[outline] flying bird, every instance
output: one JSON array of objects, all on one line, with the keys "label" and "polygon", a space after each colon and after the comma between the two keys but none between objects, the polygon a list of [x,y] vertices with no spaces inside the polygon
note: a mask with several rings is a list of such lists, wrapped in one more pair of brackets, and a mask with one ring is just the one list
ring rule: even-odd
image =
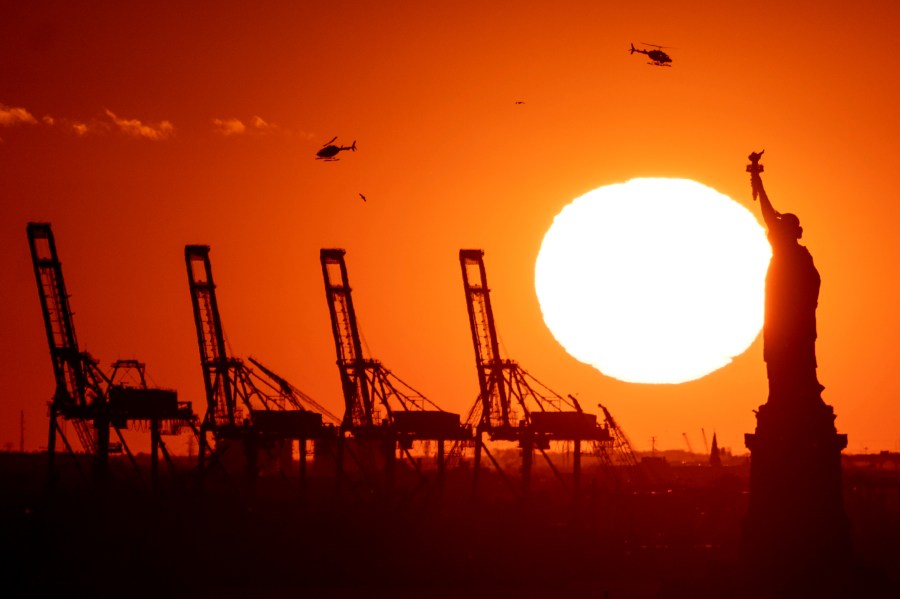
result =
[{"label": "flying bird", "polygon": [[359,193],[359,197],[365,202],[367,201],[365,194]]}]

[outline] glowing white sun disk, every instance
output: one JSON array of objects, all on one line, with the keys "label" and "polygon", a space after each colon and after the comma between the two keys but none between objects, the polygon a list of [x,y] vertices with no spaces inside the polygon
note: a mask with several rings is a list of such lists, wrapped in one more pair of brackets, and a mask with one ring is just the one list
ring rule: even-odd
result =
[{"label": "glowing white sun disk", "polygon": [[619,380],[642,383],[680,383],[700,378],[724,366],[747,349],[759,333],[763,320],[765,275],[772,252],[762,227],[746,208],[707,186],[685,179],[643,178],[598,188],[573,201],[556,216],[542,243],[535,267],[535,285],[544,320],[555,338],[574,357]]}]

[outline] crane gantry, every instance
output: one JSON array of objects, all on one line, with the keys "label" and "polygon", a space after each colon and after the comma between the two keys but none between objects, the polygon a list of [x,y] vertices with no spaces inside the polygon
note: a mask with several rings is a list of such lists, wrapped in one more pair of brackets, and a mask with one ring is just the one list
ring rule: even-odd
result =
[{"label": "crane gantry", "polygon": [[321,249],[320,258],[345,406],[341,427],[342,437],[346,433],[358,440],[379,440],[384,446],[389,484],[394,459],[398,445],[409,458],[409,449],[415,441],[437,440],[437,466],[439,481],[443,477],[445,465],[445,441],[470,438],[472,433],[461,426],[459,414],[444,411],[433,402],[400,379],[377,360],[366,357],[363,352],[343,249]]},{"label": "crane gantry", "polygon": [[[48,465],[50,476],[54,477],[56,442],[59,437],[72,457],[76,452],[66,436],[60,419],[71,422],[84,452],[93,457],[95,477],[99,481],[105,480],[110,453],[125,451],[138,471],[137,464],[122,434],[122,430],[132,424],[149,423],[151,435],[151,481],[154,488],[157,484],[158,456],[161,451],[171,467],[175,468],[160,435],[164,433],[174,434],[183,426],[192,426],[194,418],[190,402],[178,402],[176,391],[147,387],[145,376],[145,365],[137,360],[119,360],[113,363],[111,373],[104,372],[98,360],[79,347],[75,331],[73,316],[52,229],[50,223],[30,222],[26,228],[55,380],[55,390],[49,405]],[[119,437],[119,443],[110,443],[110,428]]]},{"label": "crane gantry", "polygon": [[486,452],[497,467],[497,463],[487,450],[484,439],[517,442],[522,454],[522,483],[525,493],[529,488],[534,449],[539,450],[557,475],[559,474],[546,452],[551,441],[569,441],[574,443],[573,478],[576,492],[580,482],[581,442],[591,442],[596,452],[604,452],[612,440],[608,428],[598,423],[596,415],[584,412],[574,396],[564,397],[541,383],[515,362],[501,357],[483,256],[484,252],[478,249],[461,249],[459,255],[479,385],[479,396],[469,415],[470,423],[476,427],[474,470],[476,489],[482,452]]},{"label": "crane gantry", "polygon": [[[249,358],[255,369],[240,359],[229,355],[226,348],[209,253],[211,247],[204,245],[186,245],[185,257],[207,404],[200,428],[199,466],[203,471],[208,460],[223,452],[232,444],[242,445],[248,477],[252,480],[259,474],[258,458],[261,451],[271,457],[281,455],[295,440],[299,443],[301,481],[306,482],[306,441],[325,439],[340,420],[318,403],[256,360]],[[210,447],[210,434],[216,449]]]}]

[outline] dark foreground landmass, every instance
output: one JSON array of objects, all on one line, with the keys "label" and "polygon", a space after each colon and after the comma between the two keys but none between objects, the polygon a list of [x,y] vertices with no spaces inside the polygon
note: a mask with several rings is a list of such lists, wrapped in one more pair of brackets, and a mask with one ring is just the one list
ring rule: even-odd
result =
[{"label": "dark foreground landmass", "polygon": [[[360,480],[348,482],[338,495],[333,478],[311,476],[304,492],[295,476],[264,476],[251,491],[240,476],[210,475],[202,488],[184,465],[181,477],[163,476],[156,493],[126,474],[124,464],[113,463],[111,479],[102,491],[65,464],[55,490],[47,490],[46,455],[0,453],[0,540],[3,557],[2,596],[58,596],[78,592],[80,596],[355,597],[632,597],[733,597],[774,596],[740,561],[741,521],[747,505],[748,467],[743,460],[719,467],[657,463],[638,478],[615,475],[607,469],[585,467],[583,484],[577,496],[545,470],[537,470],[528,496],[496,475],[484,475],[478,498],[472,497],[471,474],[466,468],[448,473],[442,492],[435,484],[399,474],[392,492]],[[817,596],[900,597],[900,472],[897,460],[847,458],[844,469],[846,509],[853,525],[854,559],[837,585],[807,581]]]}]

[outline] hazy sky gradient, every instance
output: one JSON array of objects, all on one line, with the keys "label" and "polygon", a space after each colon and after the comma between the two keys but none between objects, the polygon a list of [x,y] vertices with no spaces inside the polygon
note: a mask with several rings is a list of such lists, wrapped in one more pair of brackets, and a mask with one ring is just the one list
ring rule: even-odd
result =
[{"label": "hazy sky gradient", "polygon": [[[321,247],[344,247],[359,321],[372,355],[445,409],[465,413],[478,393],[457,254],[460,248],[483,248],[504,352],[556,391],[575,394],[587,409],[604,402],[638,447],[683,448],[682,432],[700,449],[701,429],[738,453],[767,392],[760,339],[730,366],[701,380],[673,387],[619,383],[570,358],[542,323],[534,287],[534,264],[543,234],[564,205],[592,188],[643,176],[691,178],[756,208],[744,168],[750,151],[765,148],[765,184],[776,209],[797,213],[823,280],[819,309],[819,377],[851,451],[900,449],[897,291],[899,242],[895,174],[900,158],[900,72],[893,66],[899,53],[900,5],[886,0],[859,3],[491,2],[221,2],[208,9],[165,0],[153,2],[0,2],[0,236],[3,309],[0,313],[0,444],[19,444],[19,414],[24,409],[28,450],[47,444],[46,406],[54,386],[24,227],[29,220],[52,222],[82,346],[107,365],[117,358],[139,358],[156,384],[175,389],[202,414],[205,403],[183,257],[185,243],[209,244],[224,326],[234,355],[257,357],[333,411],[341,412],[340,386],[318,258]],[[675,66],[657,69],[626,50],[632,41],[667,45]],[[314,160],[316,150],[333,136],[359,147],[333,164]]]}]

